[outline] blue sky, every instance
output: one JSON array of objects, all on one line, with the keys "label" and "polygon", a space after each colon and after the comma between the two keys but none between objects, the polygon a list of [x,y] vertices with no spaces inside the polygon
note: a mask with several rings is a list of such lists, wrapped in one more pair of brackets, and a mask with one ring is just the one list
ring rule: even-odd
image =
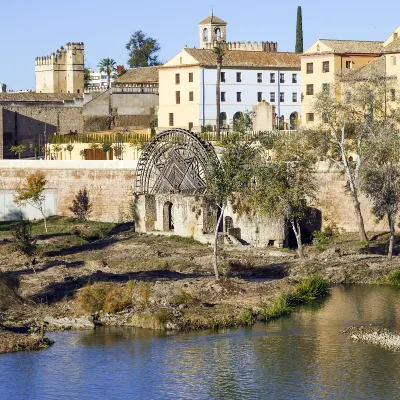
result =
[{"label": "blue sky", "polygon": [[0,49],[1,53],[0,82],[6,83],[10,89],[29,89],[34,87],[34,57],[47,55],[68,42],[85,42],[86,67],[96,67],[100,59],[107,57],[115,59],[118,64],[127,64],[126,44],[132,32],[140,30],[159,40],[161,47],[160,59],[166,61],[182,50],[186,41],[189,47],[198,46],[198,22],[208,16],[213,6],[214,14],[228,22],[227,31],[227,41],[278,41],[279,51],[294,51],[297,5],[302,5],[303,13],[304,47],[308,47],[319,38],[374,40],[385,40],[400,23],[400,1],[387,1],[335,0],[331,1],[319,0],[244,1],[232,0],[187,1],[181,0],[154,0],[150,1],[120,0],[113,2],[102,0],[89,1],[81,0],[19,0],[7,1],[3,0],[0,9]]}]

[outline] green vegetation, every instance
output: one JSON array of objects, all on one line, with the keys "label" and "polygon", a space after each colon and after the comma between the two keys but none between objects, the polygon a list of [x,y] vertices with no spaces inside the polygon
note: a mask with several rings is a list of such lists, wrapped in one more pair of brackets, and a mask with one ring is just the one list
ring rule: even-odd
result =
[{"label": "green vegetation", "polygon": [[37,239],[32,233],[32,223],[28,220],[22,220],[16,225],[15,229],[12,233],[15,239],[16,247],[24,254],[30,256],[34,254],[37,249],[37,244],[36,246]]},{"label": "green vegetation", "polygon": [[302,17],[302,10],[301,6],[298,6],[297,13],[296,35],[296,41],[295,52],[298,53],[303,53],[303,36]]},{"label": "green vegetation", "polygon": [[282,294],[273,302],[269,306],[265,308],[261,314],[261,320],[268,321],[286,315],[290,314],[295,306],[307,303],[326,296],[329,294],[329,283],[320,277],[311,277],[303,281],[291,292]]},{"label": "green vegetation", "polygon": [[134,68],[160,65],[161,63],[158,59],[158,54],[157,54],[160,50],[160,46],[157,40],[150,37],[140,30],[133,32],[126,46],[127,51],[128,49],[129,55],[128,64],[130,68]]},{"label": "green vegetation", "polygon": [[110,87],[110,82],[111,76],[112,74],[113,76],[116,71],[116,63],[113,59],[109,58],[104,58],[99,62],[98,67],[100,71],[101,72],[106,73],[107,77],[107,89],[111,88]]},{"label": "green vegetation", "polygon": [[382,280],[382,284],[383,283],[389,284],[395,286],[400,286],[400,269],[397,269],[392,271]]},{"label": "green vegetation", "polygon": [[186,305],[190,303],[194,300],[193,296],[187,292],[185,290],[181,289],[179,294],[176,295],[171,298],[170,303],[173,306],[180,306],[178,305],[186,304]]},{"label": "green vegetation", "polygon": [[147,133],[130,132],[128,133],[114,132],[116,133],[109,133],[105,134],[101,133],[81,134],[52,135],[49,135],[48,139],[50,144],[88,143],[86,144],[95,143],[116,143],[121,140],[121,134],[124,142],[128,142],[131,140],[135,140],[139,143],[143,143],[147,142],[151,139],[151,135]]},{"label": "green vegetation", "polygon": [[86,221],[91,213],[93,206],[90,201],[87,189],[85,188],[79,190],[77,194],[73,200],[73,204],[69,209],[76,217],[80,222]]},{"label": "green vegetation", "polygon": [[206,245],[196,240],[192,237],[186,237],[175,235],[170,235],[169,238],[179,243],[190,245],[197,245],[204,246]]}]

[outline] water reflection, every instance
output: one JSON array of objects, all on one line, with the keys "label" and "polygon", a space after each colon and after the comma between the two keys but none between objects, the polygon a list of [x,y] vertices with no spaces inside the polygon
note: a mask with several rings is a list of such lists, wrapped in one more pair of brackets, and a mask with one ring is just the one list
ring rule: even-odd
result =
[{"label": "water reflection", "polygon": [[381,324],[399,330],[400,312],[400,292],[390,287],[366,286],[337,286],[326,302],[305,307],[291,316],[266,325],[259,324],[252,328],[226,331],[215,334],[204,332],[174,335],[131,328],[123,329],[108,328],[90,332],[52,334],[57,344],[43,352],[0,355],[0,399],[88,399],[98,398],[117,399],[121,398],[148,399],[383,399],[396,398],[400,380],[400,354],[349,340],[339,332],[347,326],[357,324]]}]

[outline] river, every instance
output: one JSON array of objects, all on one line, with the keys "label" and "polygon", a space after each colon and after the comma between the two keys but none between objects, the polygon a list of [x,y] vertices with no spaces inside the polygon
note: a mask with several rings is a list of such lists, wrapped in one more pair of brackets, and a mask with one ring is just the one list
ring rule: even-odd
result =
[{"label": "river", "polygon": [[350,285],[333,287],[331,296],[323,303],[300,309],[291,315],[268,324],[258,324],[251,328],[234,329],[216,333],[204,332],[169,334],[131,328],[104,328],[91,332],[64,332],[49,334],[57,342],[45,351],[0,355],[0,399],[191,399],[400,399],[400,353],[349,340],[341,332],[346,326],[376,324],[395,329],[400,329],[400,290],[386,286]]}]

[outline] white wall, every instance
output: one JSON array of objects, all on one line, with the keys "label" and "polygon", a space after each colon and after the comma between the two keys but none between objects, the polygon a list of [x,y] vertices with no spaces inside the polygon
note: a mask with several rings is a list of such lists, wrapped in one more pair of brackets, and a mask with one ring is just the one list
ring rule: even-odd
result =
[{"label": "white wall", "polygon": [[[263,92],[263,99],[276,107],[276,113],[285,118],[285,122],[289,122],[289,117],[292,112],[297,112],[300,119],[301,114],[301,72],[297,70],[237,69],[226,69],[222,68],[222,72],[225,72],[226,78],[226,83],[221,82],[221,92],[226,92],[226,101],[221,103],[221,111],[227,114],[229,124],[233,124],[233,117],[236,112],[240,112],[251,111],[253,106],[258,104],[258,92]],[[216,96],[215,92],[216,78],[216,69],[204,69],[204,85],[201,81],[201,93],[200,116],[199,125],[203,125],[203,108],[205,116],[205,125],[209,124],[214,125],[216,117]],[[285,83],[279,83],[279,73],[285,73]],[[240,83],[236,82],[236,72],[241,72],[242,76],[242,80]],[[258,84],[257,79],[257,73],[263,73],[263,82]],[[275,73],[275,83],[270,83],[270,73]],[[275,92],[275,102],[270,102],[270,92]],[[292,74],[297,74],[297,84],[292,83]],[[280,103],[280,92],[285,93],[285,101]],[[237,92],[241,92],[242,102],[237,102]],[[292,102],[292,93],[297,93],[297,102]],[[204,88],[204,108],[202,102],[203,96],[203,86]]]}]

